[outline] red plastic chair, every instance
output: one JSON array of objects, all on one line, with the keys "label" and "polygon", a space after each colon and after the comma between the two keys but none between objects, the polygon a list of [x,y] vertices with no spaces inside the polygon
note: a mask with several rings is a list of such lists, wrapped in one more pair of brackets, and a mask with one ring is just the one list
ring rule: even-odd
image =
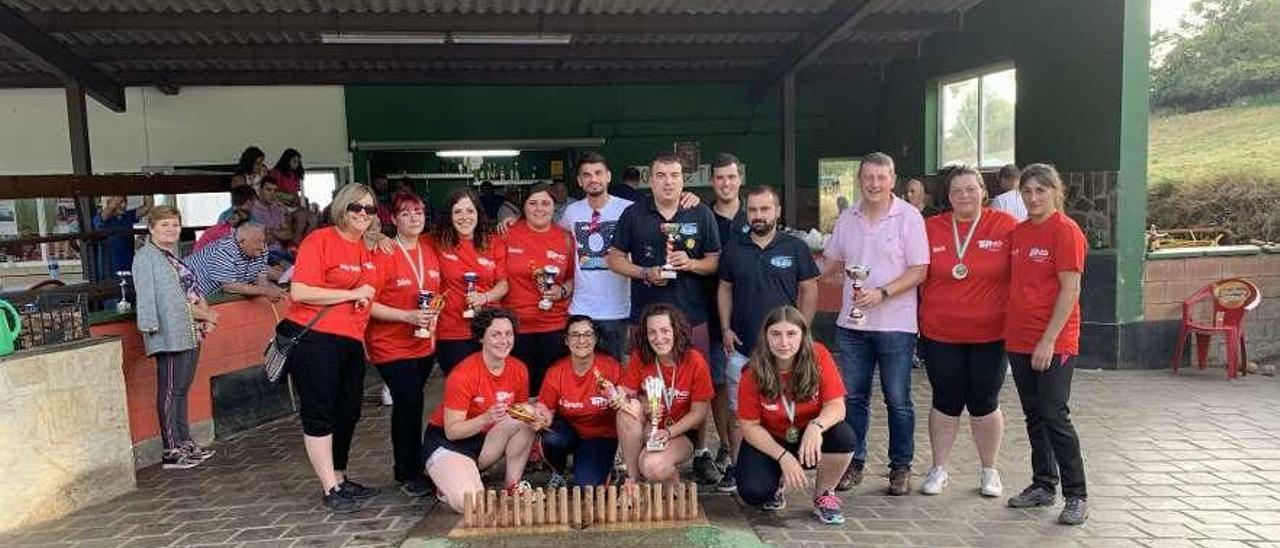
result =
[{"label": "red plastic chair", "polygon": [[[1234,381],[1238,373],[1242,375],[1247,373],[1247,357],[1244,324],[1247,312],[1256,308],[1261,303],[1261,295],[1256,285],[1244,279],[1232,278],[1216,281],[1204,286],[1183,302],[1182,323],[1173,360],[1173,374],[1178,374],[1188,336],[1194,334],[1196,338],[1196,356],[1199,369],[1204,370],[1211,336],[1217,332],[1226,337],[1227,365],[1227,378]],[[1209,324],[1193,318],[1192,307],[1205,300],[1211,301],[1213,316]]]}]

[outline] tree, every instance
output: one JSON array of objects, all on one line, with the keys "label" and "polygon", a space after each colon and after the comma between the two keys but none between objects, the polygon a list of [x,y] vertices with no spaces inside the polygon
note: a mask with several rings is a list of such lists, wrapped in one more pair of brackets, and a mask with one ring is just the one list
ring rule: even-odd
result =
[{"label": "tree", "polygon": [[1280,88],[1280,0],[1197,0],[1191,7],[1190,17],[1183,19],[1178,32],[1159,32],[1152,37],[1153,50],[1169,49],[1163,61],[1152,69],[1152,106],[1187,111],[1202,110],[1226,105],[1240,98],[1269,93]]}]

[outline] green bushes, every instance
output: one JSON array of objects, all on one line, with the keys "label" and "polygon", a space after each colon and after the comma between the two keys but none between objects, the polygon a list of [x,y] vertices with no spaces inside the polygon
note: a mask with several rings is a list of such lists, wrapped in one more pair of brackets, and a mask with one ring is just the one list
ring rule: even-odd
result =
[{"label": "green bushes", "polygon": [[1191,228],[1215,226],[1229,229],[1232,235],[1223,239],[1222,244],[1249,243],[1252,239],[1273,242],[1280,241],[1280,178],[1272,176],[1259,177],[1247,175],[1225,175],[1219,177],[1175,184],[1159,183],[1148,190],[1148,224],[1154,224],[1161,229]]}]

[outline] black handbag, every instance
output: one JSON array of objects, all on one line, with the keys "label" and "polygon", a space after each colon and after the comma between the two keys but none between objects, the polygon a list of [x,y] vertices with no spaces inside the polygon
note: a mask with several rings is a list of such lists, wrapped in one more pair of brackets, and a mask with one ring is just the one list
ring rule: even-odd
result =
[{"label": "black handbag", "polygon": [[[333,305],[325,305],[301,331],[292,337],[282,340],[278,333],[279,324],[277,324],[277,331],[267,343],[264,352],[264,373],[269,383],[278,383],[284,378],[285,368],[289,354],[300,338],[318,321],[324,316]],[[275,314],[274,305],[272,309]]]}]

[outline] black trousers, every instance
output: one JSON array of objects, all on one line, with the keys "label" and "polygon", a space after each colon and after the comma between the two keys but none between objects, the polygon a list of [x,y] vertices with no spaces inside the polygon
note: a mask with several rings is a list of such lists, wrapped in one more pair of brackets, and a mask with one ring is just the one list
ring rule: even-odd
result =
[{"label": "black trousers", "polygon": [[442,370],[446,379],[448,375],[457,364],[467,357],[481,349],[481,345],[479,343],[469,340],[438,340],[436,346],[436,353],[437,361]]},{"label": "black trousers", "polygon": [[[739,449],[736,468],[737,492],[742,501],[748,505],[759,506],[772,499],[781,482],[782,476],[781,466],[776,459],[777,455],[767,455],[744,440]],[[823,433],[822,454],[849,454],[854,452],[855,438],[853,429],[846,421],[840,421]],[[784,441],[774,439],[795,456],[799,450],[799,443],[789,444]]]},{"label": "black trousers", "polygon": [[516,334],[512,354],[528,367],[530,380],[530,396],[538,397],[546,372],[554,362],[568,353],[565,337],[565,329],[535,333]]},{"label": "black trousers", "polygon": [[167,450],[176,448],[183,443],[191,440],[188,423],[188,393],[195,376],[200,350],[198,346],[190,350],[179,352],[159,352],[154,355],[157,365],[157,392],[156,405],[163,447]]},{"label": "black trousers", "polygon": [[1069,402],[1074,357],[1055,355],[1048,370],[1038,372],[1031,370],[1031,354],[1008,353],[1008,357],[1026,421],[1026,426],[1031,448],[1033,484],[1054,491],[1061,480],[1063,497],[1087,497],[1085,473],[1078,437],[1070,418]]},{"label": "black trousers", "polygon": [[424,402],[424,388],[434,362],[434,354],[423,357],[393,361],[376,365],[376,369],[392,394],[393,405],[391,415],[391,437],[394,461],[394,477],[397,482],[402,482],[422,476],[421,463]]},{"label": "black trousers", "polygon": [[[363,343],[359,340],[310,330],[299,339],[288,357],[287,369],[298,393],[300,417],[305,435],[315,437],[332,436],[334,470],[346,471],[354,431],[361,414],[361,401],[365,364]],[[303,327],[287,320],[282,322],[277,329],[278,336],[292,337]]]}]

